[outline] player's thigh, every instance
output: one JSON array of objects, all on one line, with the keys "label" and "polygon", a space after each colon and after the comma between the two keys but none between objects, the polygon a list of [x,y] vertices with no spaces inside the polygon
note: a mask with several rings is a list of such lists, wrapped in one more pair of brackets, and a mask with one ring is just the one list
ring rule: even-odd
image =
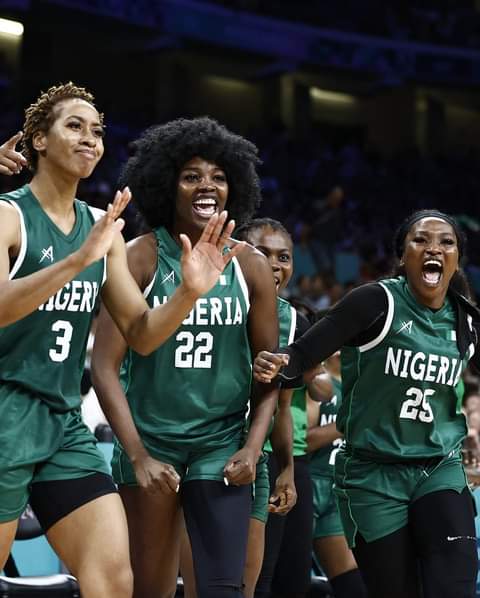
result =
[{"label": "player's thigh", "polygon": [[244,592],[245,598],[253,598],[257,581],[259,577],[263,561],[265,542],[265,523],[261,520],[250,517],[248,536],[246,560],[244,574],[244,581],[245,587]]},{"label": "player's thigh", "polygon": [[333,578],[346,572],[358,568],[352,552],[348,546],[345,536],[340,535],[328,536],[314,539],[314,549],[321,566],[328,578]]},{"label": "player's thigh", "polygon": [[175,493],[165,494],[161,493],[151,494],[136,486],[120,486],[120,494],[126,511],[130,541],[130,552],[137,596],[137,585],[146,588],[157,586],[166,589],[175,586],[179,567],[179,560],[181,540],[182,518],[179,495]]},{"label": "player's thigh", "polygon": [[131,586],[131,571],[128,547],[128,533],[125,513],[118,493],[110,493],[85,503],[58,521],[46,532],[49,542],[70,571],[79,578],[81,588],[100,585],[106,588],[118,586],[121,596],[130,594],[123,589]]},{"label": "player's thigh", "polygon": [[197,594],[196,589],[195,577],[193,565],[193,558],[190,540],[184,522],[181,532],[182,536],[180,554],[180,573],[183,579],[183,584],[184,598],[196,598]]},{"label": "player's thigh", "polygon": [[0,523],[0,570],[2,569],[6,562],[9,555],[10,551],[15,535],[17,528],[18,520],[11,521]]}]

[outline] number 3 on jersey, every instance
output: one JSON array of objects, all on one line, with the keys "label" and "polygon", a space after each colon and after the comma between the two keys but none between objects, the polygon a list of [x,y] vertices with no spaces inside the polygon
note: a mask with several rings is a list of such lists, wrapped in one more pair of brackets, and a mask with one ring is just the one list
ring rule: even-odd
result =
[{"label": "number 3 on jersey", "polygon": [[63,320],[57,320],[52,325],[51,330],[56,333],[61,333],[55,337],[56,348],[49,350],[49,356],[52,361],[61,362],[67,358],[70,352],[70,348],[73,332],[73,328],[70,322]]},{"label": "number 3 on jersey", "polygon": [[212,362],[211,352],[213,348],[213,335],[208,332],[201,332],[195,335],[187,331],[183,331],[176,335],[176,341],[180,343],[175,352],[175,368],[202,368],[206,369],[211,368]]},{"label": "number 3 on jersey", "polygon": [[420,388],[412,387],[406,391],[406,396],[410,396],[414,397],[403,401],[399,417],[405,419],[419,420],[424,423],[429,423],[433,421],[433,413],[428,400],[436,391],[432,389],[426,389],[422,391]]}]

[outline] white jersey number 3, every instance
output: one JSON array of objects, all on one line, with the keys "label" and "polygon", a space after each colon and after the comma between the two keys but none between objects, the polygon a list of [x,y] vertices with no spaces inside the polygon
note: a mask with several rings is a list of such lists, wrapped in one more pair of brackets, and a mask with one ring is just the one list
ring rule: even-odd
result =
[{"label": "white jersey number 3", "polygon": [[436,391],[432,389],[426,389],[422,391],[420,388],[412,387],[406,391],[406,396],[412,396],[413,398],[405,400],[402,404],[399,418],[415,420],[417,419],[424,423],[430,423],[434,419],[432,410],[428,400]]},{"label": "white jersey number 3", "polygon": [[62,320],[57,320],[52,325],[51,330],[56,333],[60,333],[55,339],[56,347],[49,350],[49,356],[52,361],[61,362],[65,360],[68,356],[70,351],[71,341],[73,333],[73,328],[70,322]]},{"label": "white jersey number 3", "polygon": [[175,352],[175,368],[202,368],[206,369],[211,368],[212,360],[211,352],[213,348],[213,335],[208,332],[201,332],[195,335],[187,331],[183,331],[176,335],[176,341],[180,343]]}]

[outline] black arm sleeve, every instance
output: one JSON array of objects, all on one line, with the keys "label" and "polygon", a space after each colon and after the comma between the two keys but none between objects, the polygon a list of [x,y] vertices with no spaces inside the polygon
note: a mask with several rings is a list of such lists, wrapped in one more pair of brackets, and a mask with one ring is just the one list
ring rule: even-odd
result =
[{"label": "black arm sleeve", "polygon": [[377,337],[383,328],[387,316],[388,302],[385,290],[377,283],[370,283],[354,289],[343,298],[319,321],[314,325],[302,336],[287,348],[282,348],[280,352],[290,354],[290,364],[279,373],[282,378],[290,380],[311,369],[343,346],[360,346],[369,342]]}]

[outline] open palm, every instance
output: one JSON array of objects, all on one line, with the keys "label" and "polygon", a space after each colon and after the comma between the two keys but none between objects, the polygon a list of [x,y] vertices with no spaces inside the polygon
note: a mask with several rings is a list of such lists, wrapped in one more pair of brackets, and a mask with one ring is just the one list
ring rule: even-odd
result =
[{"label": "open palm", "polygon": [[228,262],[243,249],[245,243],[238,243],[228,252],[223,252],[235,225],[233,219],[224,227],[227,217],[227,212],[223,211],[220,215],[215,214],[209,220],[199,240],[192,249],[191,243],[187,235],[180,235],[183,248],[181,262],[183,284],[194,294],[200,296],[209,291],[216,283]]}]

